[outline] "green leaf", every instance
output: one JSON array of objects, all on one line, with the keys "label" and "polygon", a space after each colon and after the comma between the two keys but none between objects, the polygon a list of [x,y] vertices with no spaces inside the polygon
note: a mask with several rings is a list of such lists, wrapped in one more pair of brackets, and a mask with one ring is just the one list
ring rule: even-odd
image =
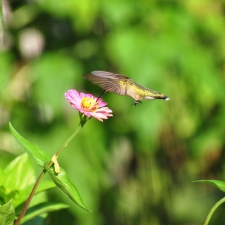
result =
[{"label": "green leaf", "polygon": [[45,163],[50,161],[50,156],[43,150],[38,146],[30,142],[18,134],[11,124],[10,122],[9,125],[9,126],[12,133],[16,139],[17,141],[24,149],[28,154],[40,167],[44,168],[44,165]]},{"label": "green leaf", "polygon": [[7,191],[17,191],[21,190],[30,185],[34,183],[36,178],[35,173],[33,166],[29,160],[29,158],[27,154],[25,153],[17,157],[12,161],[8,165],[4,170],[4,173],[7,174],[5,184],[5,188],[7,188]]},{"label": "green leaf", "polygon": [[3,225],[13,225],[15,215],[15,211],[11,203],[11,201],[9,201],[9,202],[1,206],[0,207],[0,224]]},{"label": "green leaf", "polygon": [[4,171],[0,166],[0,187],[1,185],[2,187],[5,182],[5,175]]},{"label": "green leaf", "polygon": [[45,223],[46,217],[47,219],[47,214],[41,214],[43,215],[36,216],[36,217],[24,222],[25,223],[20,223],[23,225],[44,225]]},{"label": "green leaf", "polygon": [[53,168],[49,168],[46,163],[45,168],[45,170],[49,173],[51,177],[57,186],[58,187],[74,202],[82,208],[86,210],[91,212],[92,211],[88,210],[84,204],[82,199],[77,189],[73,183],[71,181],[64,170],[60,166],[60,173],[58,174],[53,171]]},{"label": "green leaf", "polygon": [[[29,186],[20,191],[13,200],[13,205],[15,208],[27,200],[28,196],[31,191],[33,187],[33,184]],[[53,182],[49,180],[45,180],[41,182],[38,187],[35,193],[35,195],[36,195],[47,190],[51,189],[56,187],[54,182]]]},{"label": "green leaf", "polygon": [[23,223],[36,217],[42,214],[43,214],[54,211],[66,208],[68,208],[68,205],[60,203],[56,203],[46,202],[45,203],[41,203],[32,207],[31,207],[27,210],[26,214],[21,221],[21,223]]},{"label": "green leaf", "polygon": [[225,192],[225,182],[224,181],[216,180],[199,180],[195,181],[192,182],[199,182],[206,183],[212,185],[216,187],[222,191]]},{"label": "green leaf", "polygon": [[[5,187],[6,185],[5,184],[6,176],[2,168],[0,166],[0,199],[4,199],[5,197]],[[1,200],[0,203],[1,205]]]}]

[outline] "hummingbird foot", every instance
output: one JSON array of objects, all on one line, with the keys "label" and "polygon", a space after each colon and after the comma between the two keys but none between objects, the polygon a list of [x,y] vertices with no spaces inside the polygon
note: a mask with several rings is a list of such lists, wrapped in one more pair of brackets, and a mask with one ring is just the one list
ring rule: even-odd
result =
[{"label": "hummingbird foot", "polygon": [[139,103],[143,103],[139,100],[137,100],[133,102],[132,106],[135,106]]}]

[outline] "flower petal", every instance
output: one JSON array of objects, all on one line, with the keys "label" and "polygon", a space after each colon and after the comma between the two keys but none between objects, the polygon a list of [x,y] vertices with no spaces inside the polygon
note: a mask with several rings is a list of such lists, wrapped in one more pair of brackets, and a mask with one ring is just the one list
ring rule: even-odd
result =
[{"label": "flower petal", "polygon": [[79,93],[75,90],[68,90],[65,94],[65,96],[67,100],[72,106],[73,107],[81,113],[88,117],[93,117],[102,122],[103,122],[103,119],[107,119],[112,116],[112,110],[107,107],[104,107],[108,104],[105,102],[103,102],[103,100],[94,96],[91,94]]}]

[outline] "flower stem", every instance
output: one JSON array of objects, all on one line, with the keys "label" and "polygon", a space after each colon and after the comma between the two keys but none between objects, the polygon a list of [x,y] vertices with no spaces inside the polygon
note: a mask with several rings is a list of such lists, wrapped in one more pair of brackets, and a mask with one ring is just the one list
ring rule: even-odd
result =
[{"label": "flower stem", "polygon": [[207,216],[207,217],[203,225],[208,225],[209,222],[212,216],[215,211],[221,204],[225,202],[225,197],[224,197],[216,203],[212,208]]},{"label": "flower stem", "polygon": [[39,176],[29,196],[19,216],[15,222],[14,221],[14,225],[19,225],[19,224],[27,209],[33,197],[40,182],[43,176],[44,176],[46,172],[44,169]]},{"label": "flower stem", "polygon": [[[26,212],[33,197],[40,182],[44,175],[45,175],[46,171],[45,169],[44,169],[39,176],[33,187],[29,196],[20,214],[17,219],[14,223],[14,225],[19,225],[20,222],[22,218]],[[80,122],[80,123],[74,132],[62,146],[55,154],[54,156],[57,158],[64,148],[67,147],[67,146],[78,133],[85,124],[87,122],[81,119]],[[51,161],[48,164],[48,168],[50,168],[54,163],[55,162]]]},{"label": "flower stem", "polygon": [[66,146],[67,148],[67,146],[72,139],[74,138],[84,125],[85,125],[86,121],[80,121],[80,123],[74,132],[62,146],[55,154],[56,157],[60,156],[59,155]]}]

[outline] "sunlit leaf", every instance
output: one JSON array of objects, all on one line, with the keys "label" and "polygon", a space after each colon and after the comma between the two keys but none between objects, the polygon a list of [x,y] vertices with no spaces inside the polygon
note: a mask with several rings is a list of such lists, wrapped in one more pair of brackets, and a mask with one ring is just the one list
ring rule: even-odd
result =
[{"label": "sunlit leaf", "polygon": [[5,196],[5,185],[6,187],[5,182],[6,177],[5,179],[5,174],[2,168],[0,166],[0,205],[2,201],[3,202],[4,202]]},{"label": "sunlit leaf", "polygon": [[48,172],[55,183],[71,200],[77,204],[82,208],[88,211],[89,211],[84,204],[82,199],[77,189],[73,183],[71,181],[64,170],[60,166],[60,173],[58,174],[55,173],[52,168],[49,168],[46,164],[45,168],[47,172]]},{"label": "sunlit leaf", "polygon": [[15,211],[11,203],[11,201],[9,201],[9,202],[1,206],[0,207],[0,224],[3,225],[13,225],[15,215]]},{"label": "sunlit leaf", "polygon": [[225,182],[224,181],[216,180],[198,180],[193,182],[199,182],[206,183],[212,185],[216,187],[222,191],[225,192]]},{"label": "sunlit leaf", "polygon": [[24,149],[28,154],[40,167],[44,168],[44,163],[49,162],[50,160],[50,158],[48,154],[38,146],[30,142],[18,134],[16,130],[15,130],[11,124],[10,122],[9,125],[11,131],[18,142]]},{"label": "sunlit leaf", "polygon": [[35,179],[35,172],[33,166],[29,160],[29,158],[27,154],[25,152],[24,154],[17,157],[12,161],[10,163],[4,170],[5,174],[7,175],[6,177],[5,186],[9,191],[12,190],[21,190],[28,186],[29,185],[34,183]]},{"label": "sunlit leaf", "polygon": [[5,179],[6,177],[3,169],[0,167],[0,188],[2,185],[3,187],[5,183]]}]

